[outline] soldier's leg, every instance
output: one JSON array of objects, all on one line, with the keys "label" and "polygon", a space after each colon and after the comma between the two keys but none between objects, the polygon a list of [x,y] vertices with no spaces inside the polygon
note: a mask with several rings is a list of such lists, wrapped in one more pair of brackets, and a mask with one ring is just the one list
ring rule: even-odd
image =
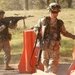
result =
[{"label": "soldier's leg", "polygon": [[3,43],[4,42],[0,41],[0,51],[1,51],[3,47]]},{"label": "soldier's leg", "polygon": [[5,61],[5,69],[7,70],[11,70],[14,69],[9,66],[9,65],[11,57],[11,53],[10,55],[11,51],[9,40],[5,41],[4,42],[3,49],[5,53],[4,57],[5,55],[4,63]]},{"label": "soldier's leg", "polygon": [[[0,52],[1,52],[3,45],[2,41],[0,41]],[[0,61],[1,61],[1,60],[0,59]]]},{"label": "soldier's leg", "polygon": [[48,72],[48,68],[49,64],[48,66],[49,60],[49,56],[48,51],[44,50],[46,51],[42,51],[41,61],[44,66],[44,71],[47,72]]},{"label": "soldier's leg", "polygon": [[[0,53],[3,47],[3,43],[4,42],[0,41]],[[0,61],[1,61],[1,60],[0,59]]]},{"label": "soldier's leg", "polygon": [[59,62],[59,46],[55,46],[54,50],[53,51],[48,54],[50,54],[49,65],[49,71],[55,73],[56,74],[57,67]]},{"label": "soldier's leg", "polygon": [[54,57],[53,68],[53,73],[56,73],[58,64],[59,62],[59,52],[56,52],[56,56]]}]

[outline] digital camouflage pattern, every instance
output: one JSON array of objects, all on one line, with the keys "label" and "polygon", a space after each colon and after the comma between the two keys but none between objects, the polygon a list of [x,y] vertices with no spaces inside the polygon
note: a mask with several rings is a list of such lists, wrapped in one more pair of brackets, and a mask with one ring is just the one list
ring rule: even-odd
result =
[{"label": "digital camouflage pattern", "polygon": [[[41,32],[42,29],[42,26],[45,25],[46,25],[46,27],[44,35],[44,41],[42,55],[41,60],[44,65],[44,71],[47,72],[51,72],[56,73],[56,69],[59,61],[59,49],[61,37],[60,33],[61,34],[65,36],[70,38],[75,39],[75,35],[73,35],[66,30],[64,24],[65,23],[61,20],[57,19],[53,22],[52,23],[49,16],[48,16],[46,17],[45,17],[39,20],[37,24],[36,24],[34,28],[36,30],[34,30],[36,33],[37,34],[39,28]],[[39,34],[42,36],[42,33]]]}]

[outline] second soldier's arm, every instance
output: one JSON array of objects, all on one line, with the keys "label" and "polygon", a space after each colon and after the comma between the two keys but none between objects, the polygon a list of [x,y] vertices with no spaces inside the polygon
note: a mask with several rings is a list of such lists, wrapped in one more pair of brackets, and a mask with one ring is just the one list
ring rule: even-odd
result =
[{"label": "second soldier's arm", "polygon": [[72,34],[67,31],[64,25],[62,25],[61,29],[61,33],[65,36],[70,38],[75,39],[75,35]]}]

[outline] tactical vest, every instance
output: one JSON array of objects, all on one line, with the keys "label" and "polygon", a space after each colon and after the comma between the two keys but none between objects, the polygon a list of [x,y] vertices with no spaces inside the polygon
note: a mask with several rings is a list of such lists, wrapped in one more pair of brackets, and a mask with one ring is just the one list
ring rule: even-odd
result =
[{"label": "tactical vest", "polygon": [[[45,39],[49,37],[49,39],[53,39],[52,35],[53,37],[53,33],[51,32],[50,31],[51,27],[50,26],[50,17],[48,16],[46,17],[45,18],[45,25],[47,25],[45,30],[44,39]],[[61,38],[60,34],[61,26],[63,25],[63,21],[59,19],[57,19],[57,28],[55,32],[57,34],[57,38],[55,39],[58,41],[60,41]]]},{"label": "tactical vest", "polygon": [[0,33],[0,40],[8,39],[11,40],[11,35],[8,30],[8,25],[6,25],[6,28],[2,31]]}]

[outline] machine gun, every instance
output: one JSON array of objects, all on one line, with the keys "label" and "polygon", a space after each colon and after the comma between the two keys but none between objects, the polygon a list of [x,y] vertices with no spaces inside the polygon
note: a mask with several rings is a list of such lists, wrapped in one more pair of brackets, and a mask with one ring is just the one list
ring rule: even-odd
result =
[{"label": "machine gun", "polygon": [[25,29],[25,19],[30,17],[34,17],[30,15],[27,16],[13,16],[5,17],[1,19],[0,18],[0,22],[6,25],[7,25],[11,22],[10,21],[16,22],[17,24],[18,21],[23,19],[24,27]]}]

